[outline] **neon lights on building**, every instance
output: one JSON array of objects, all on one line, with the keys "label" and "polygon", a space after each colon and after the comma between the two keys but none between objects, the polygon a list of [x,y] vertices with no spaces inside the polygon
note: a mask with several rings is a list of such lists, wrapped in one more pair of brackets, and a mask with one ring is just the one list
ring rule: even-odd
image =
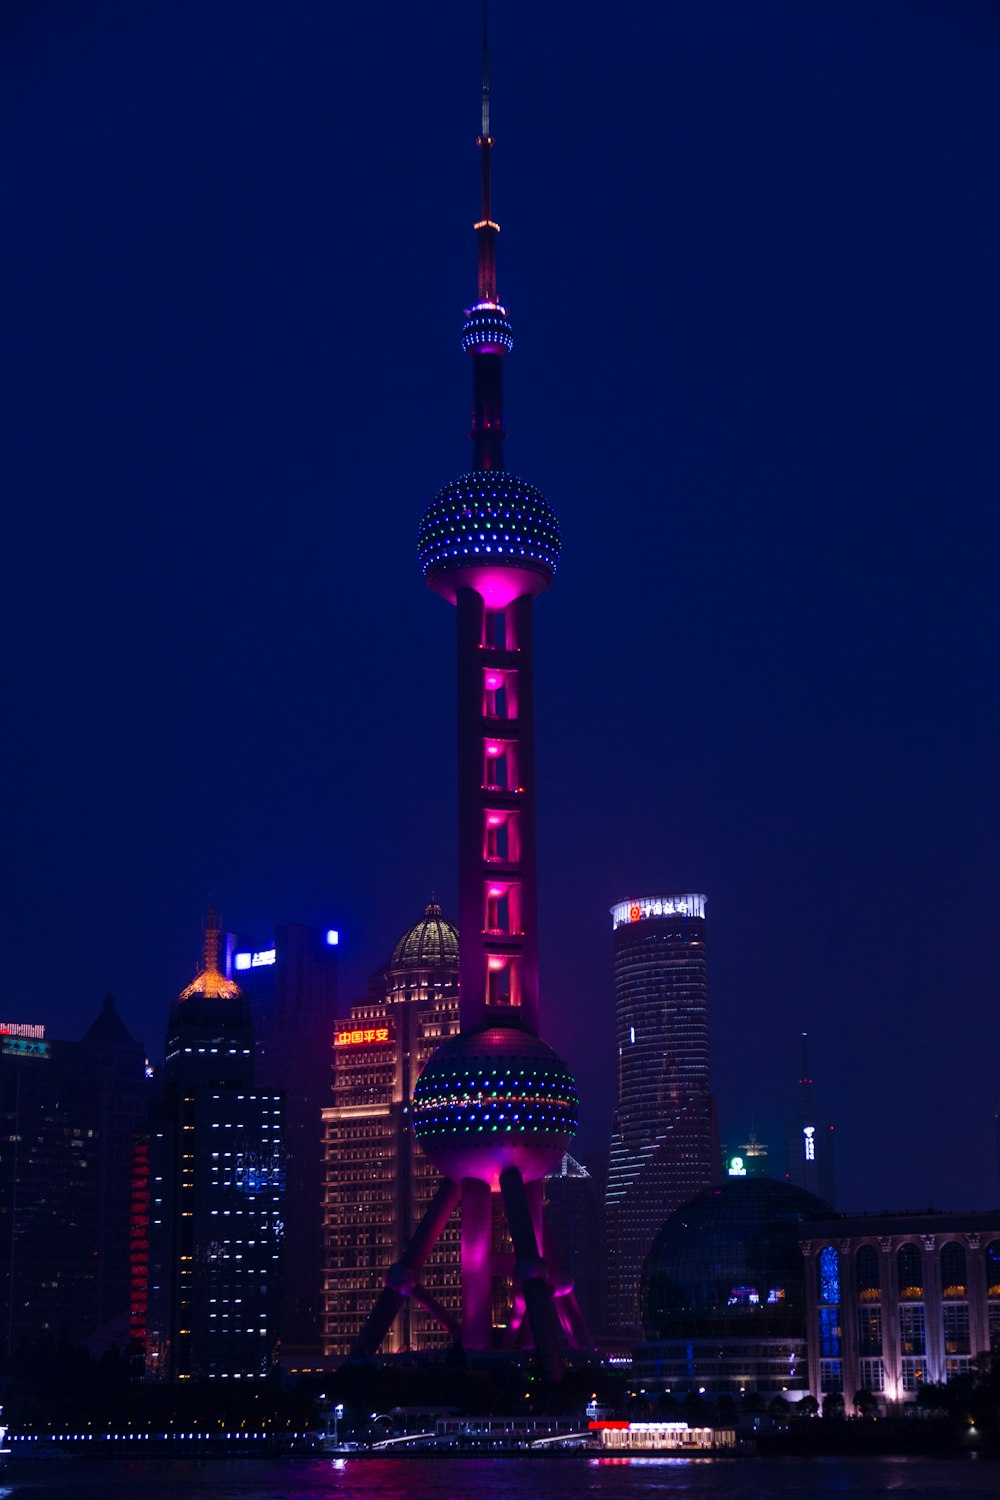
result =
[{"label": "neon lights on building", "polygon": [[0,1025],[0,1036],[42,1040],[45,1036],[45,1026],[40,1024],[2,1021]]},{"label": "neon lights on building", "polygon": [[276,963],[277,953],[275,948],[253,952],[239,952],[234,955],[234,968],[238,971],[270,966]]},{"label": "neon lights on building", "polygon": [[389,1027],[376,1027],[372,1028],[360,1028],[348,1029],[335,1033],[334,1042],[335,1047],[356,1046],[388,1043],[392,1040]]},{"label": "neon lights on building", "polygon": [[339,945],[339,931],[334,929],[328,929],[326,933],[326,942],[328,946],[335,946]]},{"label": "neon lights on building", "polygon": [[689,893],[663,896],[633,898],[617,903],[610,909],[615,930],[624,923],[633,923],[653,917],[676,915],[705,918],[705,898],[704,894]]},{"label": "neon lights on building", "polygon": [[728,1175],[732,1177],[747,1177],[747,1170],[742,1156],[734,1156],[730,1160],[727,1170]]},{"label": "neon lights on building", "polygon": [[808,1125],[803,1128],[804,1144],[804,1154],[805,1160],[810,1161],[815,1160],[815,1126]]},{"label": "neon lights on building", "polygon": [[44,1041],[33,1040],[17,1037],[3,1037],[0,1043],[0,1050],[5,1055],[12,1055],[22,1057],[29,1056],[47,1058],[49,1054],[49,1044]]}]

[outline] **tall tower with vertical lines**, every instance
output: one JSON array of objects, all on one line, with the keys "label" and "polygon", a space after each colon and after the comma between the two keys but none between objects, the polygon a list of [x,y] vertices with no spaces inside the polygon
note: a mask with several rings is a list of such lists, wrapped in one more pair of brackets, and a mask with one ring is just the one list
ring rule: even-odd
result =
[{"label": "tall tower with vertical lines", "polygon": [[[544,1374],[554,1378],[561,1370],[561,1343],[585,1344],[588,1338],[567,1278],[558,1272],[542,1226],[542,1180],[558,1166],[576,1128],[576,1089],[566,1064],[539,1038],[535,831],[533,610],[535,598],[550,586],[560,552],[555,514],[538,489],[505,469],[502,370],[514,338],[497,290],[496,253],[499,226],[493,216],[488,56],[484,10],[480,213],[475,223],[478,270],[476,301],[467,309],[461,342],[473,365],[472,469],[436,494],[419,525],[419,558],[429,587],[456,608],[458,703],[459,961],[461,1031],[432,1055],[413,1092],[415,1136],[443,1177],[438,1194],[395,1268],[353,1352],[359,1358],[375,1352],[407,1295],[429,1304],[419,1271],[460,1196],[462,1205],[461,1255],[462,1313],[458,1336],[465,1349],[494,1347],[493,1306],[498,1279],[513,1278],[515,1306],[502,1336],[513,1347],[533,1343]],[[497,1249],[492,1225],[499,1194],[514,1253]]]}]

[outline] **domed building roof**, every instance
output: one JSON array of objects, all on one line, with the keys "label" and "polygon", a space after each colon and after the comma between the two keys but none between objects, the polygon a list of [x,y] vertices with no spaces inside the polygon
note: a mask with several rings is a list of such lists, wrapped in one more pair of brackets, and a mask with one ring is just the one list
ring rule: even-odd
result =
[{"label": "domed building roof", "polygon": [[454,924],[443,917],[440,905],[433,901],[426,907],[424,917],[401,936],[395,946],[388,966],[390,970],[402,969],[423,970],[458,969],[458,931]]},{"label": "domed building roof", "polygon": [[766,1336],[803,1337],[805,1326],[805,1270],[799,1240],[803,1224],[836,1216],[834,1210],[815,1195],[784,1181],[748,1177],[728,1179],[723,1186],[707,1190],[670,1216],[661,1228],[643,1269],[641,1303],[643,1325],[648,1339]]}]

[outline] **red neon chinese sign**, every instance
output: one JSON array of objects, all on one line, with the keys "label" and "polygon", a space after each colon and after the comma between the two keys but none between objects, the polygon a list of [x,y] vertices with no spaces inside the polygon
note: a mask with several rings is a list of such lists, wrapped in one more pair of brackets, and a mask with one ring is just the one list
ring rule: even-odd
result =
[{"label": "red neon chinese sign", "polygon": [[335,1047],[356,1046],[369,1044],[385,1044],[391,1040],[388,1027],[384,1026],[376,1028],[360,1028],[348,1029],[335,1033],[334,1042]]}]

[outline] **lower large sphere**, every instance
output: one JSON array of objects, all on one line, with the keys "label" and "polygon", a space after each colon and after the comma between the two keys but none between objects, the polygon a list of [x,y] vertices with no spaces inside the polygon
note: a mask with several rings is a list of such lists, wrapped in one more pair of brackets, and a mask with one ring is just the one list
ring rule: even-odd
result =
[{"label": "lower large sphere", "polygon": [[557,1167],[577,1127],[577,1092],[571,1072],[559,1056],[535,1035],[513,1026],[493,1025],[449,1039],[430,1057],[413,1092],[414,1134],[427,1155],[443,1174],[453,1178],[472,1177],[498,1187],[500,1173],[509,1166],[517,1167],[526,1181],[538,1181]]}]

